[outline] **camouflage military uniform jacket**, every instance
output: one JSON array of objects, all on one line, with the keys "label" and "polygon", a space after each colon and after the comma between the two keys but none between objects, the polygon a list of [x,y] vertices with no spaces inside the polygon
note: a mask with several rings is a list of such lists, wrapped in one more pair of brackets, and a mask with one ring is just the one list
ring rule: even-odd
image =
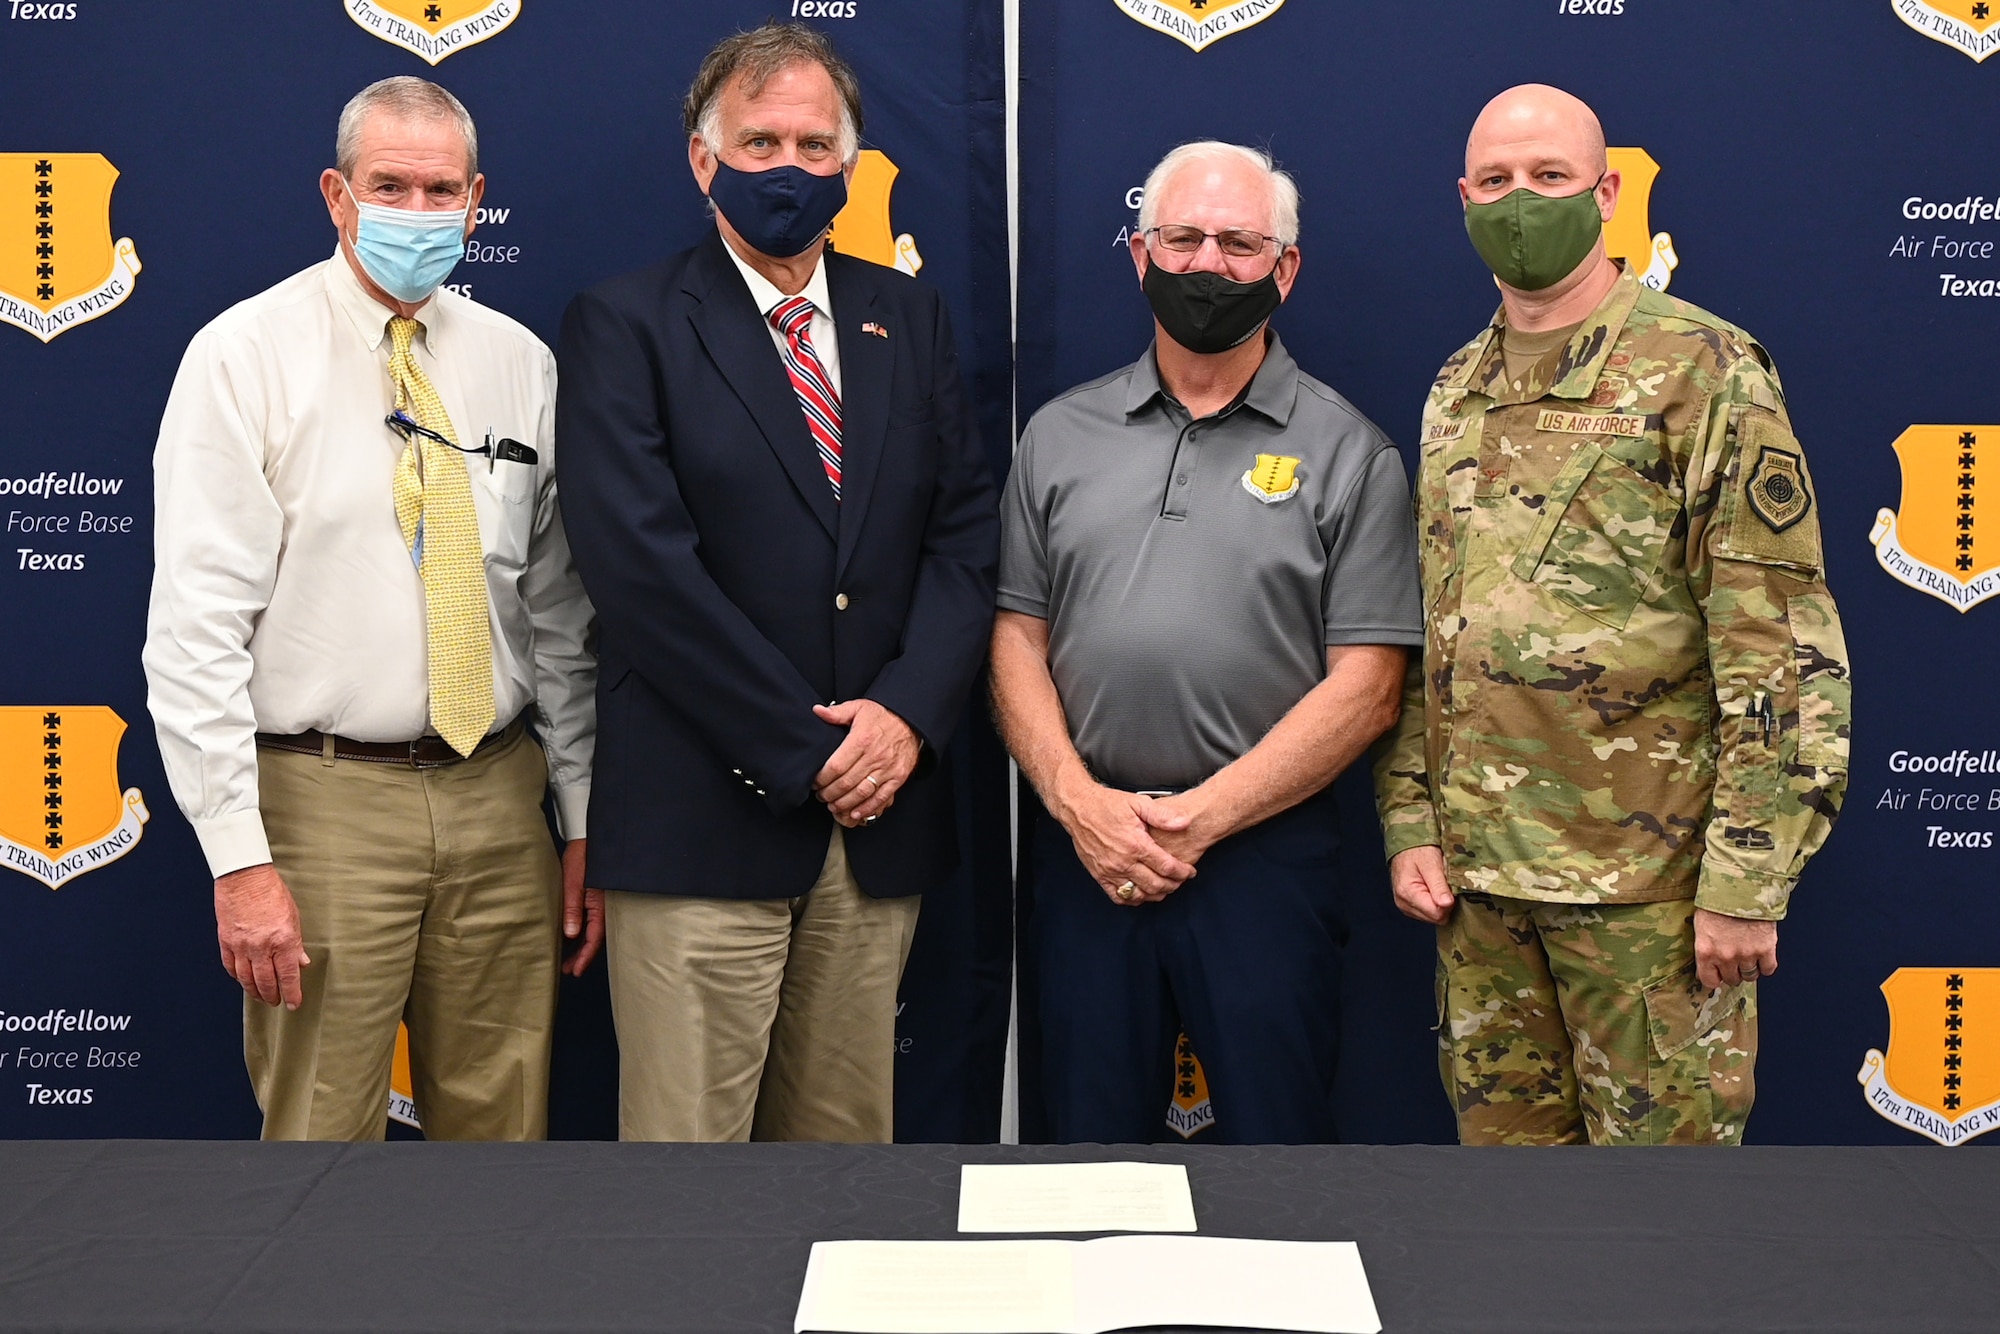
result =
[{"label": "camouflage military uniform jacket", "polygon": [[1440,844],[1454,890],[1552,902],[1627,904],[1693,897],[1699,906],[1740,917],[1780,919],[1802,865],[1827,837],[1847,782],[1850,682],[1840,621],[1823,577],[1816,496],[1766,354],[1748,335],[1702,310],[1643,287],[1628,270],[1594,314],[1517,385],[1505,382],[1501,316],[1445,365],[1426,402],[1415,496],[1428,636],[1420,673],[1414,668],[1400,724],[1377,757],[1376,785],[1389,853]]}]

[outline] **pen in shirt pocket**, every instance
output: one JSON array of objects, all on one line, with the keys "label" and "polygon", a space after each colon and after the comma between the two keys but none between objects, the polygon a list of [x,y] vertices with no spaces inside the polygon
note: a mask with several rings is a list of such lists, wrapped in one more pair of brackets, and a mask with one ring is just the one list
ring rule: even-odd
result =
[{"label": "pen in shirt pocket", "polygon": [[532,466],[538,462],[538,452],[533,448],[511,438],[501,438],[496,443],[493,432],[489,429],[486,435],[486,449],[490,473],[496,461],[507,461]]}]

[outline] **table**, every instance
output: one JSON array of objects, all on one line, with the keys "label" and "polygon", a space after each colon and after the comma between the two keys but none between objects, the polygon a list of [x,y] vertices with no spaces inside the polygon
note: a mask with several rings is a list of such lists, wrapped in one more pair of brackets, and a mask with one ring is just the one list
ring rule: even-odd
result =
[{"label": "table", "polygon": [[2000,1328],[2000,1157],[1943,1149],[1523,1150],[1359,1146],[1266,1148],[745,1145],[331,1145],[119,1141],[0,1143],[0,1330],[572,1331],[788,1331],[812,1240],[953,1237],[959,1164],[1136,1158],[1188,1164],[1200,1230],[1205,1234],[1359,1242],[1387,1331],[1661,1331],[1990,1331]]}]

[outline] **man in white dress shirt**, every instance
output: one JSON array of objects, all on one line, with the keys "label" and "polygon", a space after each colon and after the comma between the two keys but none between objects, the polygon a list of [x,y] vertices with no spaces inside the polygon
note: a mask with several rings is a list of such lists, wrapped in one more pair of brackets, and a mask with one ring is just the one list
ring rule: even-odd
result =
[{"label": "man in white dress shirt", "polygon": [[[471,117],[444,88],[404,76],[367,87],[341,113],[335,159],[319,182],[340,240],[335,255],[223,313],[190,343],[166,409],[156,455],[156,567],[144,660],[166,774],[212,869],[221,960],[245,991],[245,1057],[269,1139],[381,1139],[399,1021],[407,1024],[417,1110],[429,1138],[543,1138],[558,970],[582,973],[601,941],[601,897],[583,890],[584,831],[595,731],[592,611],[575,574],[557,506],[552,433],[556,365],[546,347],[516,322],[440,287],[470,233],[484,186]],[[550,789],[565,844],[559,865],[540,807]]]}]

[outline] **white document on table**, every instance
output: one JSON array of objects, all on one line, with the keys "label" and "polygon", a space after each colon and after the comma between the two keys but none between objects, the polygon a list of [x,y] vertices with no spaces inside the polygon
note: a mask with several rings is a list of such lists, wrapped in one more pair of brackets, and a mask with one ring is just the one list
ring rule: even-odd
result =
[{"label": "white document on table", "polygon": [[1292,1242],[1187,1236],[1133,1235],[1079,1242],[1054,1240],[935,1242],[838,1241],[814,1244],[794,1329],[832,1334],[1101,1334],[1136,1326],[1183,1325],[1300,1331],[1304,1334],[1379,1334],[1381,1326],[1355,1243]]},{"label": "white document on table", "polygon": [[957,1230],[963,1233],[1062,1232],[1195,1232],[1196,1223],[1186,1168],[1182,1165],[1133,1162],[1098,1162],[1073,1164],[963,1165]]}]

